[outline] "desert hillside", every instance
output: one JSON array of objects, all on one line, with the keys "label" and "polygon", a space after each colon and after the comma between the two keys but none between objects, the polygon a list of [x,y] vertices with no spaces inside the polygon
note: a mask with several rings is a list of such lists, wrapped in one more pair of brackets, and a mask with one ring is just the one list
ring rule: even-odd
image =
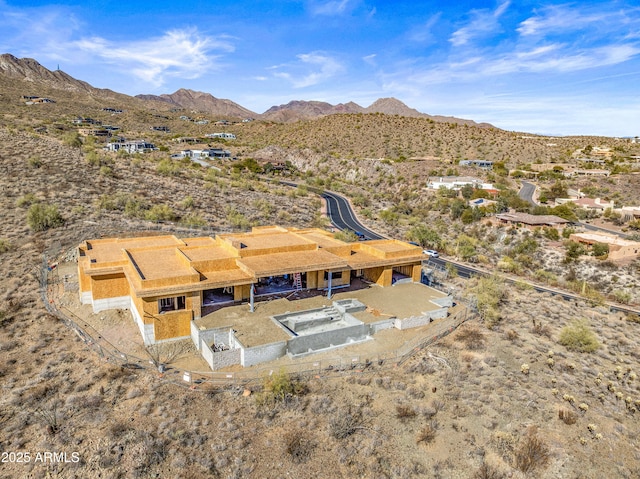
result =
[{"label": "desert hillside", "polygon": [[[525,212],[560,213],[638,236],[633,226],[614,216],[595,218],[569,207],[533,206],[517,196],[521,178],[510,173],[537,163],[573,163],[593,146],[607,146],[614,154],[603,164],[614,173],[607,177],[566,179],[557,171],[538,179],[539,192],[550,195],[578,187],[624,205],[640,201],[640,180],[633,162],[640,146],[623,139],[587,137],[549,138],[422,118],[375,113],[343,113],[287,123],[264,121],[217,125],[213,114],[204,125],[179,118],[187,113],[164,101],[145,100],[91,87],[29,63],[0,76],[0,263],[4,271],[0,278],[0,477],[114,478],[191,477],[246,478],[361,478],[587,479],[640,477],[639,316],[609,312],[606,302],[640,305],[640,260],[616,262],[585,252],[572,254],[565,237],[548,228],[531,231],[491,223],[497,209],[473,210],[464,194],[425,190],[428,178],[452,175],[476,175],[495,185],[497,205]],[[355,367],[288,376],[275,372],[247,383],[198,384],[193,387],[150,370],[130,369],[102,358],[45,308],[40,290],[44,261],[74,260],[74,247],[84,239],[115,235],[166,234],[189,237],[268,225],[330,227],[315,188],[336,190],[348,196],[363,222],[390,237],[419,242],[461,262],[499,274],[471,281],[457,277],[451,267],[433,272],[460,303],[471,306],[470,320],[447,336],[401,360],[377,361],[367,358]],[[154,142],[159,149],[142,154],[110,153],[95,136],[82,134],[72,121],[80,116],[118,127],[120,136]],[[231,157],[199,163],[170,157],[185,148],[228,148]],[[575,292],[581,299],[568,301],[534,291],[529,281]],[[479,158],[497,162],[492,172],[458,165],[458,160]],[[69,462],[45,463],[35,459],[44,452],[65,453]],[[209,139],[204,134],[223,130],[237,135],[235,140]],[[23,96],[49,97],[56,102],[27,105]],[[282,185],[278,180],[300,183],[298,188]],[[118,312],[123,321],[130,321],[127,311]],[[183,137],[195,138],[186,147]]]}]

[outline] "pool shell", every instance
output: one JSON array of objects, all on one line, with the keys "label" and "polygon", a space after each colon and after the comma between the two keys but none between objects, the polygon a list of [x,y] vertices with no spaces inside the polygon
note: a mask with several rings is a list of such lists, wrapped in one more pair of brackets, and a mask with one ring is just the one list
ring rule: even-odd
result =
[{"label": "pool shell", "polygon": [[284,329],[291,337],[287,345],[287,353],[294,356],[364,340],[369,339],[369,327],[349,313],[366,310],[365,305],[354,299],[347,299],[334,302],[331,306],[296,312],[289,312],[271,317],[275,323]]}]

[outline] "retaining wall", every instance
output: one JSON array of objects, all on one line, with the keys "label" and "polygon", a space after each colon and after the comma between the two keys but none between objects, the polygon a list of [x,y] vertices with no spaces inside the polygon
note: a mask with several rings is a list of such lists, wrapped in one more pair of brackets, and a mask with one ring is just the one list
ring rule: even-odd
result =
[{"label": "retaining wall", "polygon": [[419,316],[415,316],[407,318],[401,319],[395,319],[395,327],[400,330],[408,329],[422,326],[428,324],[433,321],[437,319],[443,319],[447,317],[448,312],[447,308],[441,308],[441,309],[429,312]]}]

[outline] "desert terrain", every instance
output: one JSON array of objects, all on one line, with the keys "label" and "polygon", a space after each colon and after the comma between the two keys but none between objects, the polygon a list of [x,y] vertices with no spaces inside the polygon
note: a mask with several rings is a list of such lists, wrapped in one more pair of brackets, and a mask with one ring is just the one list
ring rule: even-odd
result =
[{"label": "desert terrain", "polygon": [[[254,122],[229,127],[239,138],[235,143],[212,142],[209,146],[229,148],[238,160],[216,160],[211,169],[167,156],[181,148],[169,137],[205,133],[180,121],[170,106],[105,92],[83,95],[42,83],[38,94],[55,97],[58,103],[26,106],[19,95],[33,92],[33,85],[3,79],[0,125],[0,262],[3,272],[0,279],[0,477],[119,478],[181,477],[258,478],[565,478],[640,477],[640,391],[639,316],[608,312],[607,300],[638,307],[639,260],[617,263],[589,256],[567,259],[563,238],[544,233],[493,227],[482,217],[466,223],[452,213],[458,199],[423,190],[428,177],[457,173],[480,175],[496,184],[517,207],[518,181],[498,169],[488,173],[457,166],[457,160],[479,156],[503,163],[506,172],[540,160],[569,161],[575,150],[599,144],[617,148],[614,162],[627,165],[640,148],[626,140],[582,137],[548,140],[495,129],[383,114],[333,115],[292,123]],[[119,235],[168,233],[183,237],[249,229],[253,225],[328,226],[320,198],[307,187],[328,188],[348,195],[364,223],[394,238],[410,240],[424,224],[443,255],[515,278],[515,282],[458,278],[450,271],[440,272],[443,283],[479,312],[454,332],[400,362],[375,362],[337,374],[272,375],[247,383],[186,385],[150,370],[130,369],[101,357],[44,306],[40,289],[44,261],[73,260],[73,250],[83,239]],[[69,122],[77,116],[99,117],[122,125],[124,135],[156,141],[163,149],[142,155],[109,155],[92,139],[78,138]],[[593,193],[619,201],[640,202],[637,176],[633,171],[603,179],[566,180],[565,187],[591,187]],[[581,293],[581,299],[569,301],[533,290],[526,280]],[[247,159],[289,161],[287,172],[268,175]],[[150,132],[149,127],[160,121],[172,127],[171,135]],[[307,186],[291,189],[271,180],[283,177]],[[107,118],[104,106],[129,109],[120,116]],[[552,188],[556,178],[538,181],[539,188]],[[62,454],[56,461],[42,459],[44,452]],[[603,219],[604,226],[635,231]],[[126,310],[111,315],[129,322]]]}]

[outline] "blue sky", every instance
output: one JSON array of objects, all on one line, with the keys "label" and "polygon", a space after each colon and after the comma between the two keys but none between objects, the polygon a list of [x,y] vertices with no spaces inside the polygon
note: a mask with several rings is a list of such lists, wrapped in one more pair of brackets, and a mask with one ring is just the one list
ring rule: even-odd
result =
[{"label": "blue sky", "polygon": [[367,0],[196,1],[26,0],[0,0],[0,52],[34,58],[51,70],[59,67],[73,76],[97,86],[133,95],[141,93],[171,93],[182,87],[208,92],[219,98],[227,98],[258,113],[292,100],[320,100],[334,104],[353,101],[365,107],[381,97],[394,97],[424,113],[453,116],[488,122],[503,129],[536,133],[623,136],[640,136],[640,5],[637,0],[580,2],[499,1],[389,1]]}]

